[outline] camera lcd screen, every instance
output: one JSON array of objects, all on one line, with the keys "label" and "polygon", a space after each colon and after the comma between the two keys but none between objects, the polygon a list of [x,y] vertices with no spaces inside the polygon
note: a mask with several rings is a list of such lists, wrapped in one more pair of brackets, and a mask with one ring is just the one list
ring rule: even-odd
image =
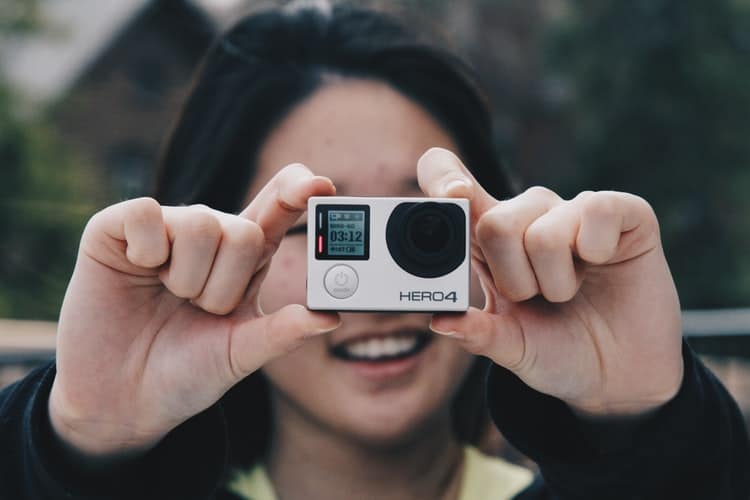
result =
[{"label": "camera lcd screen", "polygon": [[369,206],[363,205],[317,205],[316,255],[318,259],[364,260],[369,259]]},{"label": "camera lcd screen", "polygon": [[353,255],[360,256],[364,255],[364,211],[358,211],[330,210],[328,213],[328,254],[332,256],[349,255]]}]

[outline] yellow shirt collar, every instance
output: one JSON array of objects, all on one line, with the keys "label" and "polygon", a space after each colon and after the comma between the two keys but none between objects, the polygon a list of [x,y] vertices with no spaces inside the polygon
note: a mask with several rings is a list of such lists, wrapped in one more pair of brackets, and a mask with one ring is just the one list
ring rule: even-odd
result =
[{"label": "yellow shirt collar", "polygon": [[[532,482],[533,478],[531,471],[498,458],[485,455],[472,446],[465,446],[464,451],[464,465],[461,482],[459,500],[494,500],[511,498],[520,492]],[[237,471],[228,484],[228,489],[242,498],[249,500],[278,500],[263,464],[257,464],[248,471]]]}]

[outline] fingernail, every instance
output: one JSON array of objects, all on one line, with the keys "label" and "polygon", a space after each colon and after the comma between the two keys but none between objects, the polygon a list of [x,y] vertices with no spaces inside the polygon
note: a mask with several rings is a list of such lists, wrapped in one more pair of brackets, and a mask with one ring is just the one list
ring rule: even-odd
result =
[{"label": "fingernail", "polygon": [[316,181],[321,180],[325,182],[332,189],[333,193],[334,195],[336,191],[335,183],[334,185],[333,181],[329,178],[324,176],[316,175],[310,177],[311,181]]},{"label": "fingernail", "polygon": [[434,332],[440,335],[460,340],[464,338],[464,335],[457,332],[453,330],[444,330],[434,326],[434,325],[431,321],[429,328]]},{"label": "fingernail", "polygon": [[326,333],[334,330],[338,328],[341,324],[341,320],[339,319],[336,323],[328,326],[321,326],[316,329],[316,333],[319,334]]},{"label": "fingernail", "polygon": [[325,176],[317,175],[313,175],[311,174],[309,178],[311,180],[321,180],[326,182],[332,185],[333,184],[330,178],[329,178]]},{"label": "fingernail", "polygon": [[469,182],[463,179],[455,179],[448,182],[444,185],[444,194],[448,195],[452,192],[463,189],[464,190],[468,190],[472,187]]}]

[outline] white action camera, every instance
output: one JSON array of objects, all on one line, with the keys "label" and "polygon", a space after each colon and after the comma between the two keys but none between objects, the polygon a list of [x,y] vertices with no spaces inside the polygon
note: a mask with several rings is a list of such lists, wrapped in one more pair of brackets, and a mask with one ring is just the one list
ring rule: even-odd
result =
[{"label": "white action camera", "polygon": [[407,311],[411,312],[466,311],[469,305],[470,252],[469,223],[469,203],[467,199],[427,198],[311,197],[308,202],[307,242],[308,246],[307,273],[307,305],[310,310],[359,311]]}]

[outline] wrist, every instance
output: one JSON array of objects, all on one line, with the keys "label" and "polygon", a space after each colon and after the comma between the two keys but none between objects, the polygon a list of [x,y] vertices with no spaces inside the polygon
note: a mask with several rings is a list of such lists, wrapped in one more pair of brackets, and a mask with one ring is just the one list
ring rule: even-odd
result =
[{"label": "wrist", "polygon": [[636,422],[647,418],[655,413],[666,404],[677,396],[683,384],[685,368],[681,353],[668,371],[665,365],[659,373],[648,378],[636,378],[632,380],[614,384],[608,389],[604,389],[601,394],[574,399],[563,399],[577,417],[591,421],[604,420],[626,421],[631,420]]},{"label": "wrist", "polygon": [[134,460],[146,453],[158,443],[163,436],[153,436],[139,435],[121,424],[103,422],[74,416],[73,412],[66,410],[55,390],[54,382],[48,402],[48,417],[53,436],[60,451],[69,459],[89,469],[104,469]]},{"label": "wrist", "polygon": [[566,404],[577,417],[583,420],[592,421],[637,421],[647,418],[658,410],[658,409],[670,399],[665,400],[657,402],[624,403],[620,404],[612,403],[580,403],[566,402]]},{"label": "wrist", "polygon": [[581,401],[565,401],[566,404],[577,417],[589,421],[617,421],[624,422],[631,421],[636,422],[647,419],[675,397],[679,391],[680,383],[675,388],[658,394],[654,394],[636,399],[626,400],[609,400],[605,399]]}]

